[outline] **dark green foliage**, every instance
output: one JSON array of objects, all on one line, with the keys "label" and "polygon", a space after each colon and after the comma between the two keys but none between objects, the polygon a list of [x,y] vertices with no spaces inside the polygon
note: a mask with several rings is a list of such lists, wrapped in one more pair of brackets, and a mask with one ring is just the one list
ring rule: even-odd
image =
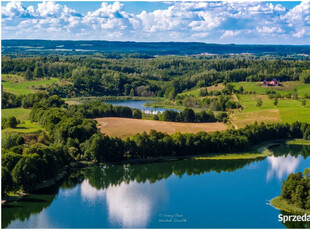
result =
[{"label": "dark green foliage", "polygon": [[22,157],[22,155],[21,154],[17,154],[12,152],[2,152],[1,157],[1,166],[6,168],[11,172],[16,164]]},{"label": "dark green foliage", "polygon": [[278,105],[278,101],[277,96],[274,100],[273,104],[276,106]]},{"label": "dark green foliage", "polygon": [[217,114],[216,117],[217,120],[220,121],[226,122],[228,118],[228,117],[227,113],[223,112],[221,112]]},{"label": "dark green foliage", "polygon": [[305,83],[310,83],[310,72],[308,69],[307,71],[303,71],[300,75],[300,77],[299,77],[301,81],[303,81]]},{"label": "dark green foliage", "polygon": [[1,170],[1,192],[2,196],[4,195],[6,191],[10,191],[12,187],[13,183],[11,174],[8,168],[4,167],[2,167]]},{"label": "dark green foliage", "polygon": [[167,110],[163,112],[159,115],[159,120],[165,121],[184,122],[190,122],[188,123],[197,122],[203,122],[201,123],[208,122],[214,122],[217,120],[216,119],[212,111],[203,111],[199,113],[195,113],[192,109],[187,108],[180,112],[179,112],[171,110]]},{"label": "dark green foliage", "polygon": [[305,209],[310,209],[310,193],[309,195],[310,187],[310,180],[308,176],[309,172],[308,174],[309,169],[306,169],[304,174],[306,175],[304,177],[301,172],[295,173],[290,174],[288,177],[283,183],[281,190],[281,197],[284,199],[300,208]]},{"label": "dark green foliage", "polygon": [[38,93],[23,95],[16,95],[5,92],[2,92],[2,107],[3,109],[8,108],[16,108],[18,107],[29,108],[33,107],[34,104],[39,102],[44,98],[48,98],[48,95],[45,93]]},{"label": "dark green foliage", "polygon": [[16,118],[17,117],[12,116],[7,118],[2,117],[1,122],[1,129],[8,128],[16,128],[16,127],[19,122]]},{"label": "dark green foliage", "polygon": [[[128,96],[163,96],[173,100],[177,94],[189,89],[206,87],[223,82],[227,83],[225,89],[221,92],[211,92],[212,95],[220,93],[220,94],[227,95],[234,92],[243,93],[243,89],[234,89],[230,82],[270,80],[277,77],[280,81],[287,80],[297,80],[301,78],[307,81],[309,73],[304,69],[310,69],[309,62],[305,61],[277,60],[252,59],[243,57],[239,58],[226,57],[221,59],[209,57],[163,57],[148,59],[126,58],[116,59],[99,57],[101,58],[74,56],[70,57],[40,57],[16,58],[2,57],[2,73],[15,74],[24,74],[26,79],[41,78],[45,76],[61,78],[71,82],[70,84],[54,85],[48,88],[49,94],[64,97],[91,96]],[[201,92],[201,96],[206,96],[207,93],[204,88]]]},{"label": "dark green foliage", "polygon": [[23,189],[27,190],[28,189],[34,184],[41,181],[43,179],[42,174],[45,170],[43,162],[41,158],[38,154],[34,153],[34,154],[27,155],[22,158],[18,162],[15,166],[12,172],[12,176],[14,183],[20,185]]},{"label": "dark green foliage", "polygon": [[25,79],[28,80],[33,80],[33,72],[29,69],[31,68],[28,68],[25,73]]},{"label": "dark green foliage", "polygon": [[107,136],[99,134],[95,134],[87,141],[89,142],[85,144],[88,145],[87,149],[85,152],[86,155],[89,155],[94,159],[100,162],[109,161],[119,161],[123,159],[124,153],[124,144],[120,139],[116,138],[111,138]]},{"label": "dark green foliage", "polygon": [[293,99],[296,100],[298,100],[298,93],[296,89],[294,89],[293,95]]},{"label": "dark green foliage", "polygon": [[207,88],[202,88],[199,92],[199,96],[202,97],[209,95],[208,94]]},{"label": "dark green foliage", "polygon": [[134,118],[138,119],[142,119],[142,114],[141,110],[134,110],[133,117]]},{"label": "dark green foliage", "polygon": [[256,106],[259,107],[261,107],[263,103],[262,99],[260,98],[258,98]]},{"label": "dark green foliage", "polygon": [[43,78],[44,76],[44,74],[42,69],[40,66],[38,68],[37,66],[34,70],[34,72],[33,77],[36,78]]},{"label": "dark green foliage", "polygon": [[[160,156],[181,155],[204,154],[226,152],[240,152],[248,150],[249,147],[264,141],[285,138],[300,138],[302,135],[300,123],[295,123],[291,125],[285,124],[264,124],[258,125],[256,124],[248,126],[242,129],[234,130],[228,130],[224,132],[217,132],[212,134],[201,132],[194,134],[187,133],[183,134],[178,132],[170,136],[170,135],[153,130],[148,134],[145,132],[126,139],[124,145],[115,152],[109,153],[103,149],[113,149],[113,139],[110,138],[101,134],[94,134],[85,146],[85,152],[87,156],[93,156],[98,161],[103,161],[109,159],[110,162],[114,153],[118,157],[113,158],[113,162],[117,159],[122,159],[122,157],[129,156],[132,158],[147,158]],[[117,145],[120,146],[121,140]]]},{"label": "dark green foliage", "polygon": [[159,116],[155,114],[153,117],[153,120],[159,120]]},{"label": "dark green foliage", "polygon": [[2,135],[2,139],[1,144],[2,148],[10,149],[12,147],[23,144],[24,143],[24,139],[19,134],[13,133],[6,133]]}]

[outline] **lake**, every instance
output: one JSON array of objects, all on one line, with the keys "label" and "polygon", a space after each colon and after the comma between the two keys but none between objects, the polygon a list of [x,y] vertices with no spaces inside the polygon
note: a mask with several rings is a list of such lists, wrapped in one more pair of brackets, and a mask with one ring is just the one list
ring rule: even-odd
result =
[{"label": "lake", "polygon": [[139,109],[146,113],[151,114],[157,114],[158,112],[160,113],[167,110],[178,111],[180,111],[175,109],[158,108],[152,107],[148,107],[144,106],[147,102],[151,103],[154,101],[133,101],[123,100],[121,101],[104,101],[104,102],[117,106],[127,106],[131,108]]},{"label": "lake", "polygon": [[[310,166],[310,146],[281,145],[271,149],[275,155],[259,160],[187,160],[171,162],[136,165],[109,165],[102,167],[95,167],[77,170],[73,172],[60,184],[33,194],[27,199],[14,203],[2,208],[2,228],[8,228],[282,228],[291,227],[297,222],[283,224],[278,221],[278,215],[283,212],[275,209],[269,205],[269,200],[280,194],[282,182],[290,173],[301,171]],[[310,227],[310,223],[297,223],[296,227]]]}]

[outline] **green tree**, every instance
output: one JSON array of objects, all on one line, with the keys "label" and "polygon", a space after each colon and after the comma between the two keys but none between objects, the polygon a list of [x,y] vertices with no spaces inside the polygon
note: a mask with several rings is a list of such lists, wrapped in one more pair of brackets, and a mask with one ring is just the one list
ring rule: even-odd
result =
[{"label": "green tree", "polygon": [[28,68],[25,73],[25,79],[28,80],[32,80],[33,79],[33,75],[32,71]]},{"label": "green tree", "polygon": [[293,95],[293,99],[296,100],[298,100],[298,93],[296,89],[294,89]]},{"label": "green tree", "polygon": [[273,104],[276,106],[278,105],[278,100],[277,96],[274,100]]},{"label": "green tree", "polygon": [[20,145],[24,143],[24,139],[18,134],[14,133],[8,133],[4,135],[2,135],[2,148],[4,148],[8,149],[15,146]]},{"label": "green tree", "polygon": [[207,88],[202,88],[201,90],[200,88],[199,95],[201,97],[203,97],[208,95],[208,93]]},{"label": "green tree", "polygon": [[304,70],[300,75],[300,77],[299,77],[302,82],[306,83],[310,83],[310,70]]},{"label": "green tree", "polygon": [[263,102],[261,98],[258,98],[257,102],[256,107],[260,107],[259,108],[262,106]]},{"label": "green tree", "polygon": [[12,116],[8,118],[6,122],[6,127],[12,128],[16,128],[16,127],[18,123],[17,119],[15,118],[17,117]]},{"label": "green tree", "polygon": [[130,96],[135,96],[135,92],[134,88],[131,88],[129,95]]},{"label": "green tree", "polygon": [[43,71],[41,67],[36,67],[34,70],[34,72],[33,77],[36,78],[43,78],[44,76],[44,75]]},{"label": "green tree", "polygon": [[169,94],[168,99],[170,100],[174,100],[175,96],[175,90],[174,89],[170,91]]},{"label": "green tree", "polygon": [[1,170],[1,190],[2,196],[6,194],[6,192],[10,191],[12,187],[13,183],[11,174],[9,170],[5,167],[2,167]]},{"label": "green tree", "polygon": [[135,110],[133,114],[133,118],[140,119],[142,119],[142,114],[141,110]]},{"label": "green tree", "polygon": [[35,153],[35,154],[26,155],[21,159],[18,162],[15,166],[12,172],[12,176],[13,180],[16,184],[21,186],[24,190],[27,190],[34,186],[37,183],[44,179],[43,176],[42,172],[44,172],[43,165],[44,167],[44,165],[39,155]]},{"label": "green tree", "polygon": [[195,112],[191,109],[188,108],[184,109],[182,113],[183,121],[186,122],[195,122]]}]

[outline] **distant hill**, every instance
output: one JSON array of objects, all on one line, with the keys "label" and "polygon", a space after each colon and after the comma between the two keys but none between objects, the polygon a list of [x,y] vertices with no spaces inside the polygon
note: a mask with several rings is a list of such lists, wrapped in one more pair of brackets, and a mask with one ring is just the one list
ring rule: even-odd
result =
[{"label": "distant hill", "polygon": [[270,45],[246,45],[224,44],[212,44],[193,42],[130,42],[108,41],[76,41],[54,40],[2,40],[2,54],[48,54],[52,53],[73,54],[98,53],[125,53],[130,54],[135,53],[147,55],[184,55],[207,54],[237,54],[248,53],[256,55],[261,55],[272,54],[281,56],[292,55],[310,55],[310,46]]}]

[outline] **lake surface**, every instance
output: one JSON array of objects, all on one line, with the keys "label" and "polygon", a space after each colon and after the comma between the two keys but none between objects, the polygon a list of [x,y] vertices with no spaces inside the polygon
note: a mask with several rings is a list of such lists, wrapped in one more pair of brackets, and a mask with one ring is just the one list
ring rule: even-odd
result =
[{"label": "lake surface", "polygon": [[104,101],[107,103],[118,106],[127,106],[131,108],[139,109],[146,113],[155,114],[160,113],[167,110],[178,111],[180,110],[172,109],[160,108],[150,107],[142,106],[144,105],[148,102],[151,103],[154,101],[132,101],[124,100],[122,101]]},{"label": "lake surface", "polygon": [[310,227],[310,223],[289,223],[285,225],[278,221],[278,215],[283,212],[275,209],[268,204],[270,199],[280,194],[282,182],[290,173],[301,171],[310,166],[310,146],[282,145],[272,148],[274,155],[260,160],[192,160],[138,165],[94,167],[75,171],[59,185],[31,195],[28,200],[12,203],[7,207],[2,208],[2,228],[9,228],[263,228]]}]

